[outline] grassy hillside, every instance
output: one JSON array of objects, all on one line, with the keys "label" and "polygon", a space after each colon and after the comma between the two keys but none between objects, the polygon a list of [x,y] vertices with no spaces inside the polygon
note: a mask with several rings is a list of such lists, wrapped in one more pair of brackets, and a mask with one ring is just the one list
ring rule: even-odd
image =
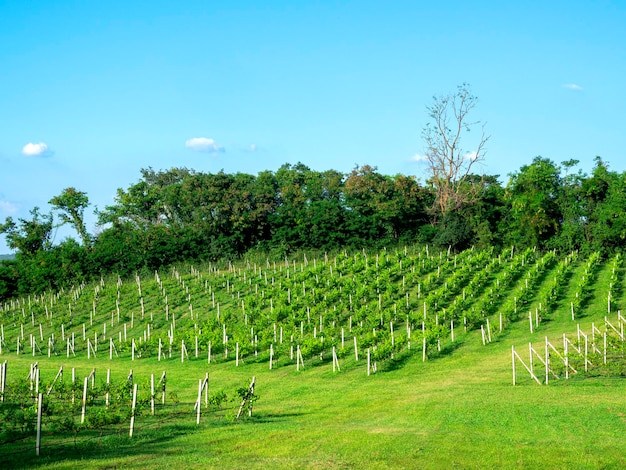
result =
[{"label": "grassy hillside", "polygon": [[[84,378],[96,369],[94,384],[102,389],[109,368],[113,384],[124,384],[132,368],[141,408],[133,438],[128,437],[128,419],[116,425],[75,427],[55,432],[45,425],[40,458],[35,457],[33,432],[4,429],[0,463],[45,468],[75,468],[78,458],[87,467],[160,468],[438,468],[456,466],[463,468],[615,468],[624,466],[626,403],[623,399],[624,347],[618,333],[607,327],[607,365],[604,361],[605,316],[620,331],[618,312],[625,300],[621,257],[607,260],[573,254],[567,258],[529,251],[432,253],[426,247],[375,253],[344,253],[331,257],[244,261],[241,265],[182,266],[129,279],[103,279],[96,285],[77,286],[70,291],[20,299],[3,305],[0,314],[3,338],[1,360],[8,362],[5,411],[21,386],[23,400],[33,407],[27,378],[31,363],[39,362],[41,390],[48,390],[62,364],[64,384],[71,384],[70,368],[75,368],[75,406],[65,405],[73,423],[79,423]],[[258,398],[251,417],[234,420],[240,402],[236,389],[247,386],[254,375]],[[106,410],[102,396],[92,397],[87,407],[87,422],[96,423],[96,414],[127,413],[128,395]],[[158,378],[167,371],[167,404],[157,403],[154,418],[149,411],[150,374]],[[564,380],[565,364],[554,351],[550,356],[549,385],[545,386],[545,338],[563,355],[563,334],[569,339],[570,380]],[[517,360],[517,386],[512,385],[512,346],[529,366],[529,342],[538,352],[532,361],[540,386]],[[194,408],[199,382],[209,373],[208,407],[203,405],[199,426]],[[43,401],[51,411],[61,399],[69,403],[69,392],[56,382],[54,391]],[[579,330],[588,335],[587,373],[585,369],[584,339]],[[231,399],[220,403],[221,392]],[[304,363],[296,363],[299,349]]]}]

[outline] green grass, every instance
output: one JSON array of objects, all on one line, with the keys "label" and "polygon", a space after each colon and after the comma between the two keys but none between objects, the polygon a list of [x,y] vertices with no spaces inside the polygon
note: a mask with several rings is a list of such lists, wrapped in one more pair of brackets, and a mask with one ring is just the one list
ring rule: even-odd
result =
[{"label": "green grass", "polygon": [[[109,367],[115,380],[125,377],[132,367],[137,381],[143,384],[153,372],[157,377],[166,369],[170,390],[175,390],[187,414],[158,424],[148,416],[139,416],[135,436],[129,439],[126,424],[117,434],[80,440],[58,447],[47,447],[44,436],[41,458],[34,455],[34,438],[20,444],[30,450],[18,456],[9,455],[18,447],[4,444],[0,449],[0,467],[52,468],[351,468],[624,468],[626,464],[626,419],[625,380],[623,376],[575,374],[570,380],[552,380],[548,386],[537,384],[518,366],[518,385],[512,386],[511,365],[511,346],[527,354],[528,341],[539,346],[547,335],[555,344],[564,333],[575,334],[577,321],[588,331],[593,320],[598,324],[604,319],[610,272],[608,260],[597,271],[583,317],[571,322],[568,296],[574,287],[566,285],[555,309],[531,336],[524,315],[483,347],[479,330],[464,335],[457,329],[457,344],[443,343],[444,353],[422,363],[420,344],[411,345],[417,352],[410,356],[400,353],[393,359],[379,363],[377,373],[367,377],[364,351],[357,363],[351,351],[340,359],[341,372],[333,373],[330,361],[307,360],[305,370],[297,372],[294,364],[285,365],[269,370],[267,362],[249,361],[237,368],[233,361],[206,364],[206,357],[181,363],[179,354],[161,363],[151,357],[132,362],[128,357],[109,361],[107,353],[88,361],[84,354],[68,360],[64,357],[37,357],[45,380],[52,380],[60,365],[77,368],[77,376],[83,378],[95,366],[100,381]],[[204,414],[198,426],[190,404],[196,399],[198,382],[209,371],[211,391],[224,390],[230,394],[255,376],[259,398],[252,417],[236,422],[231,417],[238,403],[231,402],[220,412]],[[9,363],[9,378],[26,377],[33,356],[11,354],[0,356]],[[578,278],[579,265],[569,277],[570,285]],[[622,268],[617,279],[623,280]]]},{"label": "green grass", "polygon": [[[617,468],[626,464],[623,434],[626,427],[626,404],[623,398],[624,379],[573,379],[542,387],[521,376],[517,387],[511,385],[510,342],[525,335],[513,330],[506,340],[482,348],[474,336],[453,355],[423,363],[414,356],[401,368],[367,377],[362,363],[348,371],[335,374],[326,366],[298,372],[292,367],[270,371],[263,365],[245,366],[236,371],[231,363],[210,368],[211,387],[228,388],[245,382],[252,375],[257,375],[257,392],[260,396],[252,418],[238,424],[226,419],[216,422],[208,418],[196,427],[193,412],[175,423],[141,431],[141,418],[137,424],[140,429],[132,440],[123,435],[91,441],[88,445],[56,455],[44,447],[43,457],[36,459],[30,454],[20,461],[39,468],[74,468],[78,463],[87,468],[447,468]],[[208,367],[190,361],[183,366],[172,361],[166,367],[172,383],[193,395],[195,382]],[[137,375],[161,369],[163,364],[141,363],[140,369],[127,361],[113,361],[120,374],[133,366]],[[88,364],[101,370],[109,364]]]}]

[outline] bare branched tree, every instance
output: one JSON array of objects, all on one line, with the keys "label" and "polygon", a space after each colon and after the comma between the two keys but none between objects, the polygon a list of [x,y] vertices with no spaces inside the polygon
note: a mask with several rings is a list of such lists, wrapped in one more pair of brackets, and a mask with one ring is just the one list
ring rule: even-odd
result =
[{"label": "bare branched tree", "polygon": [[[464,83],[458,87],[456,93],[452,93],[445,96],[434,96],[432,105],[427,107],[431,120],[422,131],[422,136],[426,145],[425,152],[425,160],[427,164],[431,182],[435,188],[437,195],[433,208],[433,213],[443,217],[449,212],[458,209],[464,204],[470,202],[477,196],[469,177],[477,164],[484,160],[486,150],[485,146],[489,138],[485,133],[485,125],[479,121],[470,121],[468,116],[477,103],[477,99],[471,92],[469,85]],[[468,132],[477,125],[481,130],[480,138],[471,151],[462,148],[461,143],[463,134]]]}]

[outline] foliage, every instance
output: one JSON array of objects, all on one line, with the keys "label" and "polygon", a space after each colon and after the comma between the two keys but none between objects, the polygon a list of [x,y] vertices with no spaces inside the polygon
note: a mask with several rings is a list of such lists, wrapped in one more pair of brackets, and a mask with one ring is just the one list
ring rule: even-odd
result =
[{"label": "foliage", "polygon": [[236,260],[253,255],[283,258],[302,251],[337,252],[346,249],[377,249],[416,242],[459,252],[472,247],[502,249],[512,245],[520,249],[554,250],[563,254],[577,251],[587,254],[597,251],[603,256],[622,251],[626,242],[626,175],[609,170],[608,164],[598,157],[590,177],[576,170],[576,159],[557,165],[547,158],[536,157],[530,165],[523,165],[503,188],[497,177],[467,173],[450,183],[454,210],[440,210],[433,219],[432,206],[440,204],[441,193],[431,179],[424,186],[416,178],[403,175],[385,176],[369,165],[358,166],[346,175],[334,170],[316,171],[300,163],[253,175],[198,172],[181,167],[159,172],[150,168],[141,170],[142,179],[126,189],[119,189],[114,203],[98,213],[100,227],[96,235],[87,234],[82,217],[89,203],[86,194],[71,187],[50,200],[62,222],[74,225],[83,244],[69,238],[57,244],[52,244],[53,216],[34,208],[29,219],[7,219],[0,226],[9,246],[18,251],[15,260],[0,264],[0,300],[60,288],[113,273],[128,277],[139,271],[149,272],[178,262]]},{"label": "foliage", "polygon": [[6,240],[9,248],[18,250],[20,254],[26,256],[35,254],[40,251],[49,249],[51,245],[51,234],[53,226],[53,219],[51,214],[41,214],[39,207],[34,207],[30,212],[32,217],[30,220],[19,218],[17,224],[11,217],[7,217],[4,224],[0,224],[0,233],[6,234]]},{"label": "foliage", "polygon": [[49,202],[59,213],[63,224],[68,223],[74,226],[82,241],[84,246],[89,248],[91,244],[91,237],[88,233],[84,223],[84,210],[90,204],[86,193],[79,191],[72,187],[63,190],[61,194],[52,198]]}]

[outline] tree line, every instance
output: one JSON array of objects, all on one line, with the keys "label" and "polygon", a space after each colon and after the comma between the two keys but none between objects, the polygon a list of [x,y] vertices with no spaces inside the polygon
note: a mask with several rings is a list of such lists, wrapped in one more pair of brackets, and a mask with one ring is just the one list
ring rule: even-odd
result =
[{"label": "tree line", "polygon": [[[205,173],[183,168],[164,170],[142,169],[139,182],[118,190],[113,204],[97,212],[98,233],[88,234],[84,221],[84,211],[90,206],[87,194],[70,187],[49,201],[53,211],[46,213],[35,207],[28,218],[7,218],[0,226],[9,247],[17,251],[15,259],[0,262],[0,299],[58,288],[113,272],[126,275],[142,270],[152,270],[178,261],[234,259],[254,249],[278,257],[303,249],[333,250],[421,243],[458,251],[471,247],[534,247],[544,250],[614,253],[626,246],[626,173],[613,172],[599,156],[590,175],[575,169],[578,162],[572,159],[559,165],[540,156],[511,175],[504,186],[496,175],[467,174],[455,184],[454,207],[442,206],[441,186],[433,176],[424,183],[414,177],[403,175],[388,176],[365,164],[346,174],[334,170],[316,171],[300,163],[282,165],[278,170],[249,174]],[[53,230],[60,224],[71,224],[80,239],[68,238],[57,244],[51,243]]]}]

